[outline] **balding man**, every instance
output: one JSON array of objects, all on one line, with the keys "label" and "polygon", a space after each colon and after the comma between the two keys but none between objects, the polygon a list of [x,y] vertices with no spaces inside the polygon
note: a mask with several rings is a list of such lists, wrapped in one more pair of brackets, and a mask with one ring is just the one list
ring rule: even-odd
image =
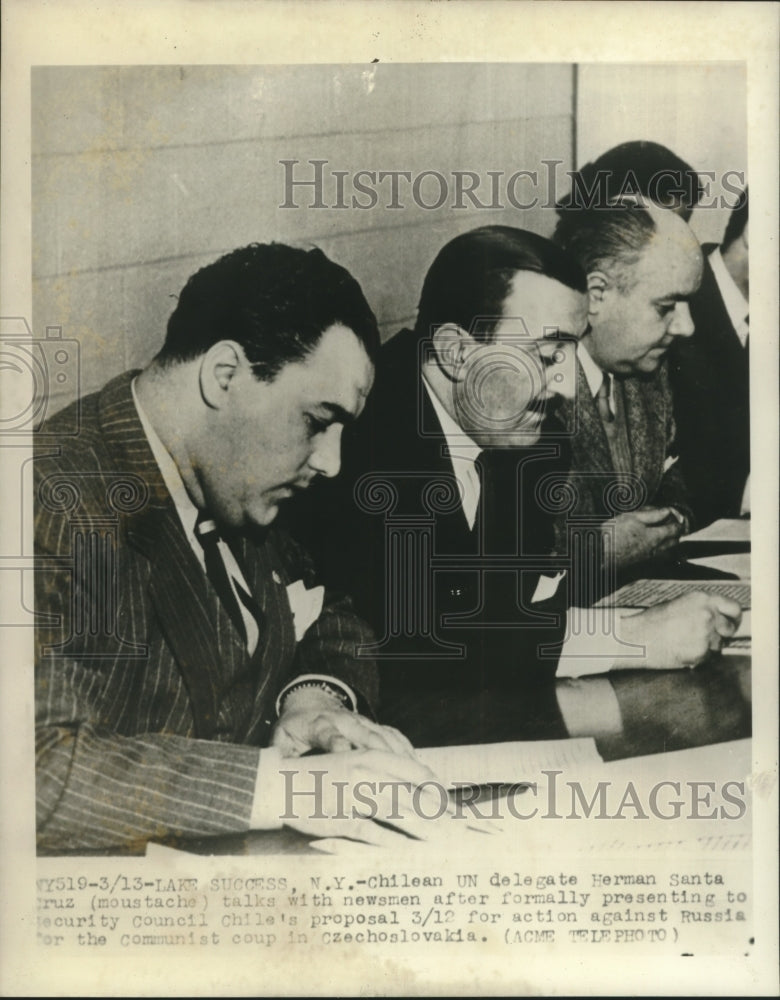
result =
[{"label": "balding man", "polygon": [[[673,406],[664,359],[674,339],[690,337],[694,330],[688,304],[701,282],[702,256],[696,238],[682,218],[653,204],[626,198],[609,208],[563,212],[553,238],[577,257],[587,274],[589,327],[578,347],[577,399],[566,404],[562,413],[573,436],[571,482],[577,497],[567,517],[609,521],[610,530],[605,536],[615,556],[604,564],[617,569],[618,579],[625,570],[669,552],[691,521],[684,481],[675,465]],[[559,544],[565,544],[566,522],[559,522]],[[602,578],[597,590],[606,585]]]}]

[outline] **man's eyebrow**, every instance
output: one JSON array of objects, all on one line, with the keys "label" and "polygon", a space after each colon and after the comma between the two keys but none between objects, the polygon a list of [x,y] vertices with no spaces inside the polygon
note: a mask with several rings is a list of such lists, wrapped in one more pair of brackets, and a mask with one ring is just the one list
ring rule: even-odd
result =
[{"label": "man's eyebrow", "polygon": [[692,297],[693,293],[687,293],[676,292],[658,296],[652,300],[653,302],[672,301],[687,301]]},{"label": "man's eyebrow", "polygon": [[316,404],[315,408],[328,410],[334,422],[348,424],[352,422],[356,419],[355,415],[337,403],[323,401]]}]

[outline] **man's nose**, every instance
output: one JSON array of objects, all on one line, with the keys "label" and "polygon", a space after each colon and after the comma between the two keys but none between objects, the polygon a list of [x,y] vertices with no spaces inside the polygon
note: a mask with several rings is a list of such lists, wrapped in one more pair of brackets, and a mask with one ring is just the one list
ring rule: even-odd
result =
[{"label": "man's nose", "polygon": [[694,324],[690,312],[689,306],[687,302],[678,302],[675,307],[671,323],[669,327],[669,333],[678,337],[690,337],[694,331]]},{"label": "man's nose", "polygon": [[316,473],[330,479],[337,475],[340,469],[341,461],[341,427],[333,424],[317,437],[315,447],[310,456],[308,464]]}]

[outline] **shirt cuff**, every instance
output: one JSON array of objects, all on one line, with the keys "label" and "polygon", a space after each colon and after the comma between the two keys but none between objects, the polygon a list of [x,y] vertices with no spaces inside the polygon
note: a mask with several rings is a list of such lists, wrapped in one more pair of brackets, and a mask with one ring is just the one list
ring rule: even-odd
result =
[{"label": "shirt cuff", "polygon": [[567,611],[566,637],[562,647],[556,676],[560,678],[572,678],[608,672],[613,666],[622,648],[610,626],[618,620],[612,608],[580,608],[572,607]]},{"label": "shirt cuff", "polygon": [[338,695],[339,691],[345,696],[350,704],[353,712],[357,712],[357,699],[352,689],[343,682],[329,675],[319,674],[304,674],[294,678],[281,690],[277,698],[275,707],[277,718],[281,713],[285,697],[291,690],[300,687],[330,688],[333,693]]},{"label": "shirt cuff", "polygon": [[281,753],[277,747],[268,747],[260,751],[259,762],[256,779],[252,809],[250,817],[250,829],[279,829],[283,824],[281,817],[285,810],[285,792],[284,777],[279,772],[281,761]]},{"label": "shirt cuff", "polygon": [[587,681],[568,680],[556,685],[556,695],[560,711],[569,737],[591,736],[595,738],[616,735],[622,733],[623,723],[619,702],[612,686],[607,678],[593,678]]}]

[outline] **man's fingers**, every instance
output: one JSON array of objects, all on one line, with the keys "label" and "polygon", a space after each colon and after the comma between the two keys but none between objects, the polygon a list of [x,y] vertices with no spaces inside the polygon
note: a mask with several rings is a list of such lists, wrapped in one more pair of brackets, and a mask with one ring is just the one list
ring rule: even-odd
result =
[{"label": "man's fingers", "polygon": [[669,540],[676,541],[680,536],[682,527],[678,521],[674,521],[667,523],[657,524],[650,527],[648,533],[659,542],[665,540]]},{"label": "man's fingers", "polygon": [[350,745],[356,749],[368,749],[409,756],[416,759],[412,745],[401,733],[393,728],[379,725],[361,716],[349,713],[340,713],[336,716],[328,716],[329,723],[338,729],[340,733],[350,741]]},{"label": "man's fingers", "polygon": [[336,753],[349,751],[354,748],[350,740],[337,731],[334,731],[324,738],[317,748],[330,752]]},{"label": "man's fingers", "polygon": [[738,622],[717,612],[713,616],[713,626],[718,635],[724,638],[731,638],[737,630]]},{"label": "man's fingers", "polygon": [[270,742],[272,746],[278,748],[282,756],[287,758],[292,757],[299,757],[309,749],[309,745],[291,733],[283,726],[277,725],[274,731]]},{"label": "man's fingers", "polygon": [[393,727],[378,724],[361,716],[353,716],[357,725],[365,731],[373,734],[377,739],[370,740],[367,745],[372,748],[388,750],[394,753],[409,756],[416,760],[416,754],[410,741],[398,730]]},{"label": "man's fingers", "polygon": [[742,617],[742,610],[740,604],[732,599],[722,595],[711,593],[708,595],[710,605],[714,611],[734,622],[735,628],[738,627]]},{"label": "man's fingers", "polygon": [[669,517],[671,512],[668,507],[662,507],[658,508],[650,507],[645,507],[632,512],[631,515],[642,523],[649,526],[658,524],[665,521]]},{"label": "man's fingers", "polygon": [[362,729],[351,714],[323,712],[316,715],[309,722],[307,735],[310,747],[331,752],[341,752],[345,750],[371,748],[385,751],[390,749],[384,740],[370,740],[369,730]]},{"label": "man's fingers", "polygon": [[352,749],[352,742],[333,721],[326,715],[319,715],[312,721],[309,732],[309,744],[314,749],[336,752]]}]

